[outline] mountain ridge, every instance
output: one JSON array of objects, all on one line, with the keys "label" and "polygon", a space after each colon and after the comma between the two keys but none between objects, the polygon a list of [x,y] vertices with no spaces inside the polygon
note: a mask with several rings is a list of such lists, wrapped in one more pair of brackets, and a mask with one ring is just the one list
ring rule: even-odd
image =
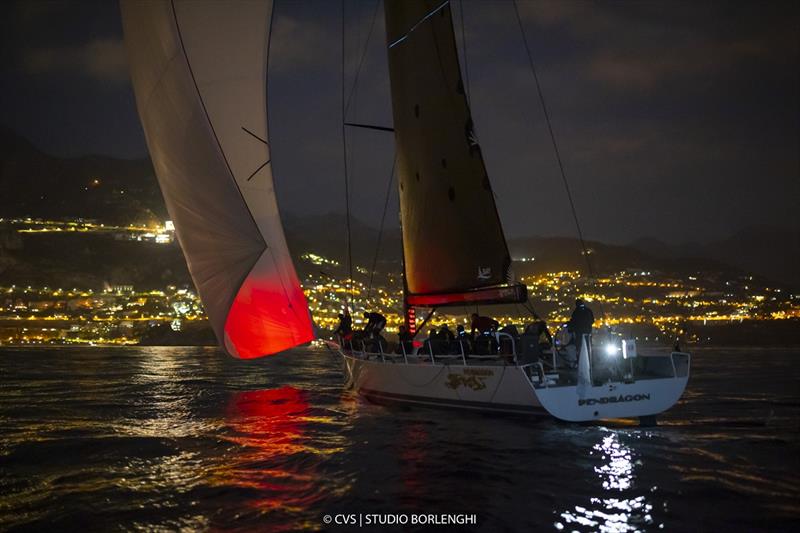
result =
[{"label": "mountain ridge", "polygon": [[[123,159],[94,155],[71,158],[61,158],[46,154],[25,138],[0,125],[0,188],[15,193],[0,196],[0,217],[93,218],[110,223],[161,222],[168,217],[150,159]],[[751,226],[739,230],[728,238],[708,243],[669,244],[654,237],[643,237],[626,245],[615,245],[587,240],[592,265],[598,274],[627,267],[680,272],[709,269],[748,272],[795,287],[800,287],[800,231],[766,226]],[[282,217],[288,244],[295,259],[307,252],[314,252],[345,263],[347,255],[346,221],[344,214],[334,213],[306,216],[285,212]],[[518,274],[556,269],[587,269],[578,239],[566,237],[529,236],[512,238],[507,241],[513,257],[535,257],[534,262],[514,263]],[[354,265],[369,269],[376,260],[375,251],[378,241],[378,230],[352,216],[351,221],[351,251]],[[402,255],[399,229],[385,230],[381,238],[377,264],[392,268],[399,265]]]}]

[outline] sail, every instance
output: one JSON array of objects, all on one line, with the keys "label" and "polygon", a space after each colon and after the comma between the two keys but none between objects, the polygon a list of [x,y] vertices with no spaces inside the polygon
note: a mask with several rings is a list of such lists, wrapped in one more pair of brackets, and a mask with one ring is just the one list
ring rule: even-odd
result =
[{"label": "sail", "polygon": [[[443,304],[463,302],[470,291],[504,284],[509,281],[510,258],[481,151],[474,134],[472,121],[459,66],[449,2],[440,0],[385,0],[385,12],[394,124],[397,149],[405,276],[409,302],[413,304],[417,295],[446,294]],[[426,298],[426,305],[436,305],[436,298]],[[481,301],[483,297],[473,297],[472,301]]]},{"label": "sail", "polygon": [[267,57],[272,8],[272,0],[221,2],[214,0],[122,0],[121,7],[126,46],[137,105],[154,168],[190,272],[218,340],[233,357],[250,358],[273,354],[313,339],[309,310],[285,242],[274,190],[267,130],[266,87]]}]

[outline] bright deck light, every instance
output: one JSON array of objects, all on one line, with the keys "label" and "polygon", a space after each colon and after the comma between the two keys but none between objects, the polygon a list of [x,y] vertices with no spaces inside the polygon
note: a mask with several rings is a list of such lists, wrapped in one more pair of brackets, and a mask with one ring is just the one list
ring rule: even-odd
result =
[{"label": "bright deck light", "polygon": [[614,344],[608,343],[610,344],[606,344],[605,349],[607,355],[612,356],[617,354],[619,350],[619,347]]}]

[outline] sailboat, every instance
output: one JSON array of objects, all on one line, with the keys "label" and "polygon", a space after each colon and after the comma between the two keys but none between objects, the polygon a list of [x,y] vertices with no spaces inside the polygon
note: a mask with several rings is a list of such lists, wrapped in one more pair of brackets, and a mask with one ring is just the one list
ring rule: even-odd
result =
[{"label": "sailboat", "polygon": [[[266,0],[232,3],[212,0],[168,0],[148,2],[122,0],[123,24],[137,106],[158,180],[194,281],[221,346],[234,357],[251,358],[277,353],[315,338],[311,317],[285,241],[273,187],[267,127],[266,80],[272,1]],[[403,251],[405,324],[416,335],[416,309],[434,310],[451,306],[527,303],[526,286],[514,281],[509,253],[483,157],[473,129],[469,104],[461,74],[449,0],[384,0],[400,202]],[[676,351],[666,355],[641,355],[632,340],[614,339],[598,351],[589,335],[574,340],[575,362],[563,362],[558,349],[532,357],[515,337],[495,331],[485,350],[438,353],[431,341],[390,354],[379,344],[328,341],[341,357],[347,385],[370,400],[498,412],[551,415],[567,421],[638,417],[646,421],[671,407],[681,396],[689,379],[690,354]]]}]

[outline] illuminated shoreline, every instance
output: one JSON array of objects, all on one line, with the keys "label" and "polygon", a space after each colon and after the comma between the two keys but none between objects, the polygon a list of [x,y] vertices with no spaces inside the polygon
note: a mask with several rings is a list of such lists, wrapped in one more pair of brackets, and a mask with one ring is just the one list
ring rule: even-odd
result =
[{"label": "illuminated shoreline", "polygon": [[[791,321],[800,319],[800,298],[783,288],[760,285],[749,276],[714,281],[635,270],[625,270],[593,280],[584,277],[580,271],[559,271],[521,277],[538,312],[553,328],[568,321],[576,297],[584,298],[595,311],[596,327],[605,326],[628,334],[643,341],[666,342],[670,339],[682,338],[690,342],[704,340],[692,337],[691,330],[700,326]],[[207,323],[200,300],[192,290],[169,285],[161,290],[138,291],[131,285],[106,286],[104,290],[23,286],[0,287],[0,345],[129,345],[138,343],[152,328],[168,326],[175,332],[206,327]],[[338,325],[338,315],[346,305],[350,308],[355,329],[361,327],[364,310],[379,311],[387,317],[387,332],[394,335],[402,321],[402,285],[397,274],[384,274],[387,284],[370,287],[361,280],[342,279],[320,271],[304,275],[302,282],[312,316],[318,328],[331,331]],[[532,320],[531,315],[515,305],[478,309],[504,324],[514,324],[520,327]],[[475,306],[441,309],[427,327],[458,323],[466,324]],[[309,252],[301,255],[301,263],[338,267],[337,261]]]}]

